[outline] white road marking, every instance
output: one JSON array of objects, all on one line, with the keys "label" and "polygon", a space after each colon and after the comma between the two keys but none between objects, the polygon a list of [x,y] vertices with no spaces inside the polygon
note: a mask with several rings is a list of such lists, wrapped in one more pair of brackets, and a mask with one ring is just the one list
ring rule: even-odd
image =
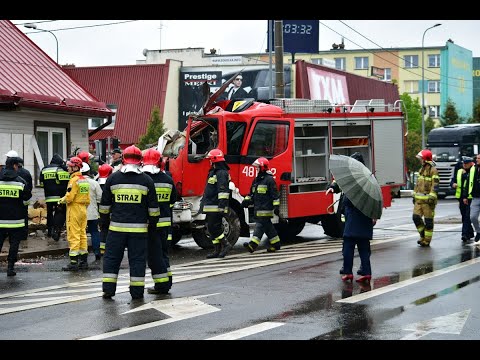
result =
[{"label": "white road marking", "polygon": [[271,322],[266,322],[259,324],[245,328],[234,331],[220,335],[205,339],[206,340],[235,340],[252,335],[265,331],[281,326],[285,325],[285,323]]},{"label": "white road marking", "polygon": [[102,334],[79,339],[82,340],[100,340],[130,333],[155,327],[182,320],[215,312],[220,311],[220,309],[200,301],[199,298],[220,294],[216,293],[214,294],[202,295],[190,297],[186,297],[169,299],[153,301],[149,303],[124,313],[125,314],[152,308],[157,310],[171,317],[170,318],[122,329]]},{"label": "white road marking", "polygon": [[[246,253],[231,256],[224,259],[215,259],[201,260],[172,267],[174,283],[178,283],[246,270],[278,264],[334,253],[341,251],[342,240],[329,240],[321,239],[302,244],[285,245],[278,253],[256,253],[252,254]],[[26,305],[16,306],[0,309],[0,315],[43,307],[90,299],[102,296],[101,289],[90,290],[99,287],[103,278],[89,280],[67,284],[52,286],[13,293],[0,295],[0,299],[30,296],[38,296],[38,302]],[[119,274],[116,294],[129,292],[129,276],[128,272]],[[371,241],[371,246],[417,237],[417,232],[412,234]],[[86,292],[95,291],[93,294],[75,295],[45,301],[42,297],[46,294],[66,294],[81,291]],[[149,270],[147,270],[145,279],[146,287],[153,285]],[[84,287],[84,290],[72,290],[80,287]],[[11,305],[16,304],[12,300]]]},{"label": "white road marking", "polygon": [[377,289],[372,290],[367,292],[343,299],[337,300],[337,302],[346,303],[356,303],[399,289],[422,281],[446,274],[450,272],[470,266],[476,264],[480,262],[480,258],[476,258],[471,260],[429,273],[422,275],[406,280]]},{"label": "white road marking", "polygon": [[425,320],[408,325],[403,329],[406,330],[413,331],[413,333],[407,335],[399,340],[416,340],[431,333],[457,334],[458,335],[461,333],[471,311],[470,309],[446,315]]}]

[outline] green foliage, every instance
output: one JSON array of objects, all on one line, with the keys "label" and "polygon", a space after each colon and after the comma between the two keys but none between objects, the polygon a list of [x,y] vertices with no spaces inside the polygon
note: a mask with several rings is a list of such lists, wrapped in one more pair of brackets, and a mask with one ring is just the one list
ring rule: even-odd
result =
[{"label": "green foliage", "polygon": [[410,173],[417,171],[420,167],[420,164],[416,156],[422,149],[421,133],[413,132],[409,132],[407,136],[406,145],[406,160],[407,172]]},{"label": "green foliage", "polygon": [[445,109],[441,117],[440,118],[440,122],[442,126],[452,125],[457,124],[461,122],[461,120],[457,112],[455,105],[456,104],[449,99],[448,98],[447,103]]},{"label": "green foliage", "polygon": [[162,116],[160,114],[160,109],[158,106],[154,106],[152,110],[151,117],[149,122],[147,126],[147,129],[145,134],[139,137],[138,144],[137,146],[142,150],[151,147],[152,144],[156,145],[160,136],[164,133],[163,122]]},{"label": "green foliage", "polygon": [[400,97],[404,105],[404,111],[406,110],[408,122],[408,132],[414,131],[415,132],[421,133],[421,123],[422,119],[421,114],[421,106],[419,103],[418,99],[414,99],[407,93],[403,93]]},{"label": "green foliage", "polygon": [[474,103],[472,118],[470,119],[470,123],[480,123],[480,99],[478,99],[477,101],[476,99],[475,105]]}]

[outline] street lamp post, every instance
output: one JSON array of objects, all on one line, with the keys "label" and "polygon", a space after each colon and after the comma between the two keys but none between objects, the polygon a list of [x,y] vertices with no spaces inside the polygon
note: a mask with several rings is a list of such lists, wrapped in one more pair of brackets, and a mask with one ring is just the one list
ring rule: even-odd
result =
[{"label": "street lamp post", "polygon": [[56,41],[56,59],[57,65],[59,62],[59,49],[58,40],[56,36],[52,31],[41,29],[38,28],[36,24],[25,24],[24,26],[27,28],[32,29],[39,30],[39,32],[47,32],[53,35]]},{"label": "street lamp post", "polygon": [[422,39],[422,105],[421,109],[422,119],[422,149],[425,149],[425,110],[424,112],[425,105],[424,96],[425,92],[424,81],[424,38],[427,31],[435,27],[442,25],[439,23],[436,24],[426,29],[423,34]]}]

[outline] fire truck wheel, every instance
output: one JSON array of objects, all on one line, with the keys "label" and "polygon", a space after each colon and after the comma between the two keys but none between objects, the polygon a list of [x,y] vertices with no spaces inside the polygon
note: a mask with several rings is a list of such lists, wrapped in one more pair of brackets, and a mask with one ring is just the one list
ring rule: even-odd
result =
[{"label": "fire truck wheel", "polygon": [[303,229],[305,225],[306,221],[299,219],[292,219],[287,222],[280,222],[274,225],[280,238],[282,243],[291,242],[294,240],[295,236],[299,234]]},{"label": "fire truck wheel", "polygon": [[329,236],[333,238],[342,238],[343,236],[344,224],[341,219],[341,215],[339,214],[333,214],[329,215],[322,215],[321,218],[321,224],[323,228],[325,235]]},{"label": "fire truck wheel", "polygon": [[[228,212],[223,218],[223,222],[224,232],[226,237],[228,241],[232,246],[236,244],[240,235],[240,231],[241,227],[240,220],[236,212],[230,207]],[[213,248],[213,245],[207,230],[206,227],[202,229],[196,229],[192,230],[192,236],[197,245],[203,249],[209,249]]]}]

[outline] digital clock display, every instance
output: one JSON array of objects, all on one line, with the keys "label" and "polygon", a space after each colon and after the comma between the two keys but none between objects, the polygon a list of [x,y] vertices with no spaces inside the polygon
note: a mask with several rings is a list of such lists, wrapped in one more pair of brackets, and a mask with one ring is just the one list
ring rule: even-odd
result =
[{"label": "digital clock display", "polygon": [[283,30],[284,34],[292,34],[311,35],[312,33],[312,25],[304,24],[299,24],[293,23],[291,24],[284,24],[283,26]]},{"label": "digital clock display", "polygon": [[[319,49],[319,20],[282,20],[283,30],[283,42],[284,52],[297,53],[318,53]],[[274,30],[272,28],[273,38],[275,37]],[[274,40],[272,38],[272,45],[274,44]],[[271,21],[273,27],[274,20]]]}]

